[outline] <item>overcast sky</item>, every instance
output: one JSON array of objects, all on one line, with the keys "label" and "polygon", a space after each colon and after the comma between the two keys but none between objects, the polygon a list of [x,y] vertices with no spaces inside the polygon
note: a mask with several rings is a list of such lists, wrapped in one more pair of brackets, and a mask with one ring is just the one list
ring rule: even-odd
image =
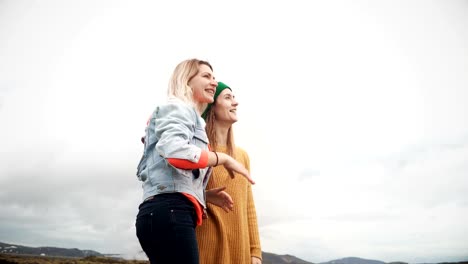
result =
[{"label": "overcast sky", "polygon": [[179,61],[195,57],[212,62],[216,77],[232,87],[239,101],[239,122],[235,124],[236,142],[250,153],[262,249],[277,254],[290,254],[313,263],[351,256],[387,261],[403,261],[412,263],[468,260],[468,1],[462,1],[234,1],[40,1],[2,0],[0,4],[0,242],[32,246],[51,246],[97,250],[102,253],[122,253],[131,258],[139,256],[140,247],[135,235],[134,221],[143,191],[134,173],[142,151],[140,140],[148,117],[157,104],[165,101],[167,84],[172,71]]}]

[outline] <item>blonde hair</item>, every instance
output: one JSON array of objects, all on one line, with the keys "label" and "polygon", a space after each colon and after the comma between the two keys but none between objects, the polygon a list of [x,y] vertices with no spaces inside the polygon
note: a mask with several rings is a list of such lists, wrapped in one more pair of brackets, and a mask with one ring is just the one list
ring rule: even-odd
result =
[{"label": "blonde hair", "polygon": [[213,70],[212,66],[206,61],[195,59],[189,59],[182,62],[178,64],[174,70],[169,82],[168,89],[168,96],[176,97],[189,104],[195,107],[195,103],[193,99],[193,90],[188,84],[192,78],[198,74],[201,65],[206,65],[212,70]]},{"label": "blonde hair", "polygon": [[[207,114],[206,117],[205,122],[206,120],[206,125],[205,129],[210,143],[211,148],[213,151],[217,151],[218,143],[216,139],[216,133],[215,118],[214,109],[216,106],[216,101],[215,101],[210,109]],[[226,145],[227,150],[227,154],[235,159],[235,149],[234,136],[233,129],[232,125],[231,125],[228,130],[227,140]]]}]

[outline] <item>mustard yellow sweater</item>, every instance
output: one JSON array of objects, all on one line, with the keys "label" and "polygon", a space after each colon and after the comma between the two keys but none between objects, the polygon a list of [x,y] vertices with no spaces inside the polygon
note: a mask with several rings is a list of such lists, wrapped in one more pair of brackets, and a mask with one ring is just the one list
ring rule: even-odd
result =
[{"label": "mustard yellow sweater", "polygon": [[[242,176],[238,174],[232,180],[223,165],[215,167],[207,186],[208,189],[224,186],[226,187],[226,192],[230,194],[234,202],[234,209],[228,213],[216,206],[208,203],[207,208],[208,219],[203,219],[202,225],[197,227],[196,231],[200,255],[200,264],[251,264],[251,256],[262,258],[255,206],[252,193],[251,184]],[[250,171],[250,161],[247,153],[242,148],[236,148],[235,158],[241,163]],[[216,151],[226,153],[226,147],[220,146]]]}]

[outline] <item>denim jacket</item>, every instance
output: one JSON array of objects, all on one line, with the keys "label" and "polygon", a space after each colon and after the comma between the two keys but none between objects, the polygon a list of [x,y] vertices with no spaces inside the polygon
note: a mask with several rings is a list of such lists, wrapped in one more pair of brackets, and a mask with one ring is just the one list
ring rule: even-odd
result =
[{"label": "denim jacket", "polygon": [[151,116],[145,131],[145,138],[143,155],[137,169],[137,178],[142,181],[143,193],[143,200],[151,196],[163,193],[182,192],[190,194],[198,200],[203,207],[206,207],[205,196],[204,191],[211,173],[211,168],[209,167],[191,170],[180,169],[175,167],[168,163],[167,158],[185,159],[197,163],[200,158],[202,150],[208,150],[208,139],[205,130],[205,123],[195,109],[179,99],[175,98],[170,98],[166,104],[157,107]]}]

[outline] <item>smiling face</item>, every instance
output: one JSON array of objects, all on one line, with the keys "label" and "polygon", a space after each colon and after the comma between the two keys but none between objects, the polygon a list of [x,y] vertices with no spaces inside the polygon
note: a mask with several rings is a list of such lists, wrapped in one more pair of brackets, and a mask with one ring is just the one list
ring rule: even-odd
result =
[{"label": "smiling face", "polygon": [[215,120],[218,122],[223,122],[227,123],[232,124],[238,121],[237,114],[237,109],[238,103],[231,89],[227,88],[222,91],[217,98],[215,103],[213,106],[212,111],[214,111]]},{"label": "smiling face", "polygon": [[212,103],[216,89],[217,83],[213,74],[212,70],[208,66],[204,64],[199,64],[199,70],[197,74],[191,78],[188,84],[192,89],[193,93],[193,99],[197,104],[201,104]]}]

